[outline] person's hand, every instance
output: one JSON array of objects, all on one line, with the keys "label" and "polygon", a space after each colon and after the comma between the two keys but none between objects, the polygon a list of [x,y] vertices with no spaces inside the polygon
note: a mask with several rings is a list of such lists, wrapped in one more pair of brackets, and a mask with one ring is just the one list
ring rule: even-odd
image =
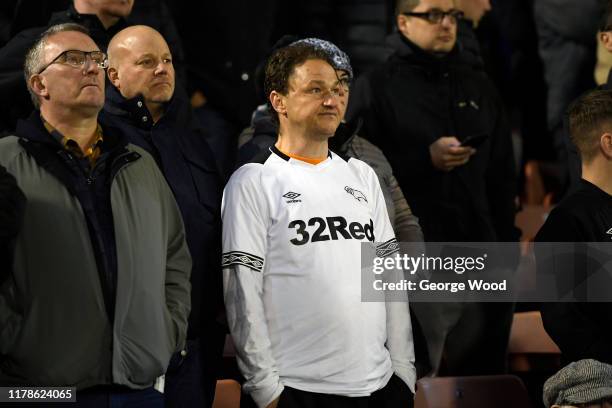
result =
[{"label": "person's hand", "polygon": [[281,396],[279,396],[269,404],[268,404],[266,408],[276,408],[278,404],[280,397]]},{"label": "person's hand", "polygon": [[453,136],[448,137],[441,137],[429,146],[432,162],[435,168],[442,171],[450,171],[456,167],[466,164],[470,158],[476,151],[474,148],[467,146],[461,147],[459,141]]}]

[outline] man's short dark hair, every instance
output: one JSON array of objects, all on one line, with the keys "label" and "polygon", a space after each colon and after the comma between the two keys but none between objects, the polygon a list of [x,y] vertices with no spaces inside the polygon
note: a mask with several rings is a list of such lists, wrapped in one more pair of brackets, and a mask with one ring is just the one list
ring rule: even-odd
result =
[{"label": "man's short dark hair", "polygon": [[589,162],[594,158],[599,148],[599,143],[601,135],[606,132],[612,132],[612,90],[594,90],[586,93],[573,102],[568,109],[569,129],[570,135],[573,142],[580,152],[583,162]]},{"label": "man's short dark hair", "polygon": [[420,0],[397,0],[396,5],[395,11],[395,15],[396,17],[405,12],[411,12],[414,8],[418,6],[420,2]]},{"label": "man's short dark hair", "polygon": [[[289,90],[289,79],[296,67],[304,63],[309,60],[323,60],[329,63],[333,68],[334,64],[327,52],[309,44],[301,43],[281,48],[275,51],[268,60],[265,70],[264,89],[267,99],[273,90],[281,94],[286,95]],[[268,103],[272,112],[274,111],[268,98]],[[277,114],[272,116],[277,119]]]}]

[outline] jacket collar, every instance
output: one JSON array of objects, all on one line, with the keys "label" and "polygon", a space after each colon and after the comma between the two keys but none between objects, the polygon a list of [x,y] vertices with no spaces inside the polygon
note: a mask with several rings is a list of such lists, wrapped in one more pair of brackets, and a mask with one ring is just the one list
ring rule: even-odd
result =
[{"label": "jacket collar", "polygon": [[[26,120],[19,120],[17,124],[16,135],[22,140],[29,142],[33,142],[53,149],[62,150],[63,148],[60,142],[57,140],[47,131],[41,118],[39,110],[35,110]],[[101,129],[104,135],[104,141],[102,144],[103,151],[110,151],[124,147],[129,143],[121,130],[111,125],[100,122]]]},{"label": "jacket collar", "polygon": [[440,55],[434,55],[423,50],[404,36],[404,35],[397,31],[386,38],[386,44],[394,50],[394,54],[390,57],[409,61],[413,61],[422,65],[426,65],[434,67],[460,62],[460,54],[457,46],[454,47],[449,53]]},{"label": "jacket collar", "polygon": [[[124,98],[116,87],[109,85],[106,90],[106,99],[104,111],[112,115],[118,116],[125,120],[129,121],[134,126],[146,130],[150,130],[154,124],[153,119],[145,103],[143,96],[139,95],[133,98],[129,99]],[[179,113],[178,98],[174,97],[166,104],[164,114],[157,124],[167,121],[171,123],[178,123],[179,119],[178,117]]]},{"label": "jacket collar", "polygon": [[116,87],[109,85],[106,89],[106,99],[104,109],[104,111],[112,115],[117,116],[135,126],[147,130],[153,126],[153,119],[146,106],[143,96],[139,95],[131,99],[127,99],[122,96]]}]

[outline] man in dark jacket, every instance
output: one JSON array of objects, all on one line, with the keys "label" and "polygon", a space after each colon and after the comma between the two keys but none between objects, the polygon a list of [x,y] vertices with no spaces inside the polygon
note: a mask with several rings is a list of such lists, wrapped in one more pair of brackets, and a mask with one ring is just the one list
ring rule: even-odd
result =
[{"label": "man in dark jacket", "polygon": [[[349,104],[349,120],[360,115],[365,121],[362,133],[381,149],[387,157],[413,211],[418,216],[426,241],[473,241],[477,242],[516,241],[517,235],[514,225],[515,169],[509,129],[505,121],[500,101],[492,85],[482,71],[474,69],[471,61],[466,61],[456,48],[457,22],[461,15],[450,0],[403,0],[398,3],[397,18],[399,32],[390,37],[390,45],[396,50],[387,62],[357,82]],[[506,305],[452,304],[448,305],[413,305],[421,324],[433,326],[424,330],[429,343],[433,368],[438,369],[444,346],[448,374],[486,374],[504,371],[505,351],[512,309]],[[419,315],[419,309],[426,309],[428,316]]]},{"label": "man in dark jacket", "polygon": [[[149,25],[160,30],[169,40],[173,54],[178,61],[182,60],[182,50],[179,38],[166,5],[163,1],[139,0],[144,4],[134,7],[134,0],[107,2],[95,2],[88,0],[74,0],[67,10],[55,13],[51,17],[47,27],[41,27],[27,29],[19,33],[0,50],[0,136],[12,132],[15,128],[17,120],[27,117],[34,108],[29,98],[23,79],[23,63],[26,51],[32,46],[42,32],[48,27],[64,23],[76,23],[84,26],[89,30],[91,37],[102,51],[106,51],[109,41],[118,32],[131,24],[144,24]],[[141,11],[130,18],[133,8]]]},{"label": "man in dark jacket", "polygon": [[[567,196],[550,214],[535,238],[539,242],[563,242],[569,244],[553,245],[542,244],[540,251],[536,251],[539,273],[545,272],[540,268],[549,267],[546,257],[551,255],[556,267],[553,271],[559,288],[565,287],[563,280],[579,282],[581,287],[585,287],[585,279],[596,272],[592,263],[583,262],[585,252],[579,252],[563,255],[557,250],[572,247],[578,249],[586,247],[577,243],[610,242],[612,228],[612,180],[609,175],[612,170],[612,90],[596,90],[585,95],[572,104],[569,111],[569,129],[572,140],[579,150],[582,161],[582,178],[574,192]],[[542,303],[541,310],[545,329],[561,350],[564,363],[586,359],[594,359],[612,364],[612,351],[609,345],[609,340],[612,334],[612,312],[611,303],[576,302],[572,303]],[[582,293],[578,290],[572,292],[577,300],[587,300],[578,296]]]},{"label": "man in dark jacket", "polygon": [[109,401],[124,400],[150,407],[163,407],[163,397],[152,385],[165,371],[172,355],[184,348],[190,304],[190,281],[191,263],[181,216],[171,191],[152,157],[143,149],[128,143],[121,130],[98,122],[98,114],[104,103],[104,70],[107,60],[83,27],[75,24],[64,24],[49,28],[27,54],[24,69],[33,102],[40,108],[26,121],[19,121],[16,135],[0,139],[0,162],[16,179],[28,200],[23,225],[17,239],[12,273],[0,289],[0,381],[1,385],[58,386],[76,386],[78,403],[98,406]]},{"label": "man in dark jacket", "polygon": [[220,362],[225,332],[216,321],[222,305],[220,271],[220,209],[222,184],[211,152],[202,134],[198,131],[181,105],[187,101],[174,96],[175,84],[175,72],[169,47],[161,34],[148,26],[132,26],[121,31],[110,41],[108,76],[112,84],[107,91],[104,119],[123,129],[131,142],[147,150],[156,160],[175,196],[184,220],[188,245],[193,259],[192,280],[192,303],[186,352],[175,356],[170,365],[165,379],[165,394],[167,407],[212,406],[217,372]]}]

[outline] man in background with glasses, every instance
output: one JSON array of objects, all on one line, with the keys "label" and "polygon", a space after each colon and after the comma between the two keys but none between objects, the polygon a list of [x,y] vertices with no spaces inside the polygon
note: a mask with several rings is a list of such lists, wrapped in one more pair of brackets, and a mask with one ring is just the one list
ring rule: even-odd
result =
[{"label": "man in background with glasses", "polygon": [[88,35],[87,29],[74,23],[50,27],[27,53],[24,68],[26,82],[36,109],[28,120],[18,122],[16,135],[0,139],[0,162],[16,179],[27,199],[23,226],[17,237],[12,272],[0,291],[0,384],[7,386],[71,386],[77,388],[77,406],[128,406],[137,402],[148,407],[163,407],[163,398],[152,386],[158,376],[164,373],[172,354],[183,348],[190,305],[190,282],[191,260],[186,243],[182,219],[172,194],[154,160],[146,151],[130,144],[119,129],[98,123],[98,114],[104,105],[106,56]]},{"label": "man in background with glasses", "polygon": [[[388,38],[394,52],[385,63],[366,76],[359,78],[350,99],[347,117],[349,121],[358,116],[364,117],[363,135],[379,147],[387,157],[413,212],[419,219],[426,242],[480,242],[515,241],[518,237],[514,224],[516,183],[510,134],[499,98],[492,84],[481,70],[475,68],[457,46],[457,24],[464,17],[452,0],[400,0],[397,5],[396,16],[398,31]],[[427,350],[416,348],[417,362],[422,362],[428,350],[433,372],[451,375],[491,374],[503,372],[505,367],[505,352],[512,315],[512,305],[467,303],[425,304],[415,303],[412,308],[422,326],[427,342]]]}]

